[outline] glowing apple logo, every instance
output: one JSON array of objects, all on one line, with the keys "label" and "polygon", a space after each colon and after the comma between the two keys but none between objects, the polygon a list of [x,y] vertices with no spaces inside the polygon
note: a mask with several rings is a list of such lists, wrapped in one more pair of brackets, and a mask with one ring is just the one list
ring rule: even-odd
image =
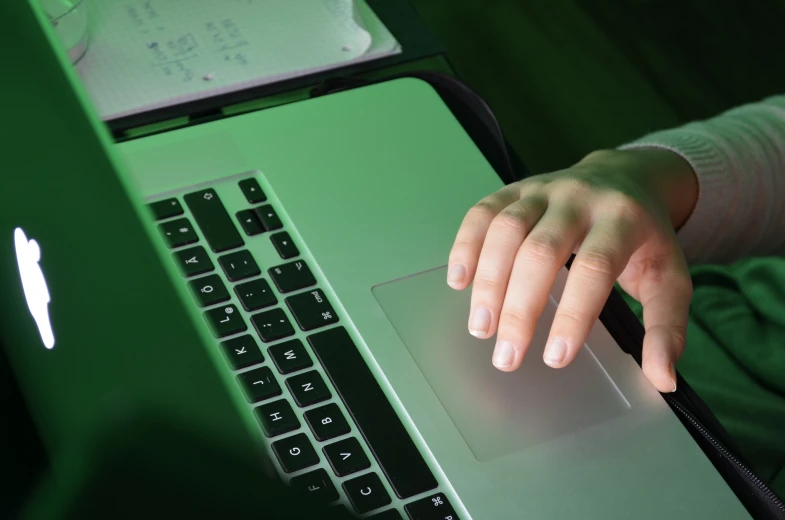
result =
[{"label": "glowing apple logo", "polygon": [[29,310],[36,323],[44,345],[48,349],[53,349],[55,342],[48,311],[48,305],[50,301],[50,296],[44,275],[39,264],[41,253],[38,243],[32,239],[28,240],[22,228],[16,228],[14,232],[15,247],[18,266],[25,296]]}]

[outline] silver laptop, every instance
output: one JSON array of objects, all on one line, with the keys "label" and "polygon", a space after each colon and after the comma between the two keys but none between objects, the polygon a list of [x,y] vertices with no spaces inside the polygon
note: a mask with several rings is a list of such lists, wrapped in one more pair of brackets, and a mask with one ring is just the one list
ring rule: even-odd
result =
[{"label": "silver laptop", "polygon": [[492,340],[477,340],[466,331],[470,292],[455,292],[446,285],[445,263],[456,231],[468,207],[503,184],[436,93],[422,81],[404,79],[113,144],[91,107],[65,57],[52,51],[52,36],[24,2],[1,8],[27,42],[26,61],[11,58],[5,68],[18,79],[1,98],[7,165],[0,194],[1,279],[0,336],[52,457],[111,419],[119,404],[154,407],[182,418],[219,440],[265,452],[279,477],[312,498],[370,518],[452,519],[732,519],[748,517],[745,510],[631,358],[622,352],[599,322],[572,366],[555,372],[539,358],[567,274],[563,268],[523,368],[508,374],[491,366]]}]

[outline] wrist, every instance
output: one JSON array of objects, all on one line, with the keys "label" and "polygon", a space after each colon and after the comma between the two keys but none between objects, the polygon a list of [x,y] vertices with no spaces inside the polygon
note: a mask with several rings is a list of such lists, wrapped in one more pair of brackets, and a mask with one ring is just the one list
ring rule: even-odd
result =
[{"label": "wrist", "polygon": [[658,200],[662,205],[674,229],[678,231],[686,222],[692,213],[697,203],[699,188],[697,176],[689,163],[679,154],[668,149],[652,146],[645,146],[618,150],[598,150],[587,155],[579,164],[594,164],[614,173],[629,178]]},{"label": "wrist", "polygon": [[692,213],[696,205],[699,193],[699,185],[697,175],[687,160],[678,153],[668,149],[656,147],[646,147],[627,150],[637,156],[646,167],[646,174],[652,176],[659,181],[651,184],[661,190],[661,195],[667,206],[670,220],[674,229],[678,231],[686,222]]}]

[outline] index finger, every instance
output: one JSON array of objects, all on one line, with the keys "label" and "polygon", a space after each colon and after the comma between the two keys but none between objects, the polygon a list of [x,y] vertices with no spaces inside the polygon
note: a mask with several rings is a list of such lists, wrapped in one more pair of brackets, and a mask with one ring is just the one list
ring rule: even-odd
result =
[{"label": "index finger", "polygon": [[487,233],[493,219],[505,208],[520,198],[520,185],[512,184],[482,199],[469,210],[463,220],[458,232],[449,256],[447,282],[454,289],[464,289],[470,284],[474,276],[482,247]]}]

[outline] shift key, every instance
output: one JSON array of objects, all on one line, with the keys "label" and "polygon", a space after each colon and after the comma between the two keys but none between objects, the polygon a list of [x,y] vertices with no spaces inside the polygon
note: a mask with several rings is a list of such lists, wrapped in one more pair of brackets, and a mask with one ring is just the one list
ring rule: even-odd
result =
[{"label": "shift key", "polygon": [[211,249],[217,253],[243,246],[244,242],[232,220],[214,189],[207,189],[186,195],[184,199],[195,221],[196,221]]}]

